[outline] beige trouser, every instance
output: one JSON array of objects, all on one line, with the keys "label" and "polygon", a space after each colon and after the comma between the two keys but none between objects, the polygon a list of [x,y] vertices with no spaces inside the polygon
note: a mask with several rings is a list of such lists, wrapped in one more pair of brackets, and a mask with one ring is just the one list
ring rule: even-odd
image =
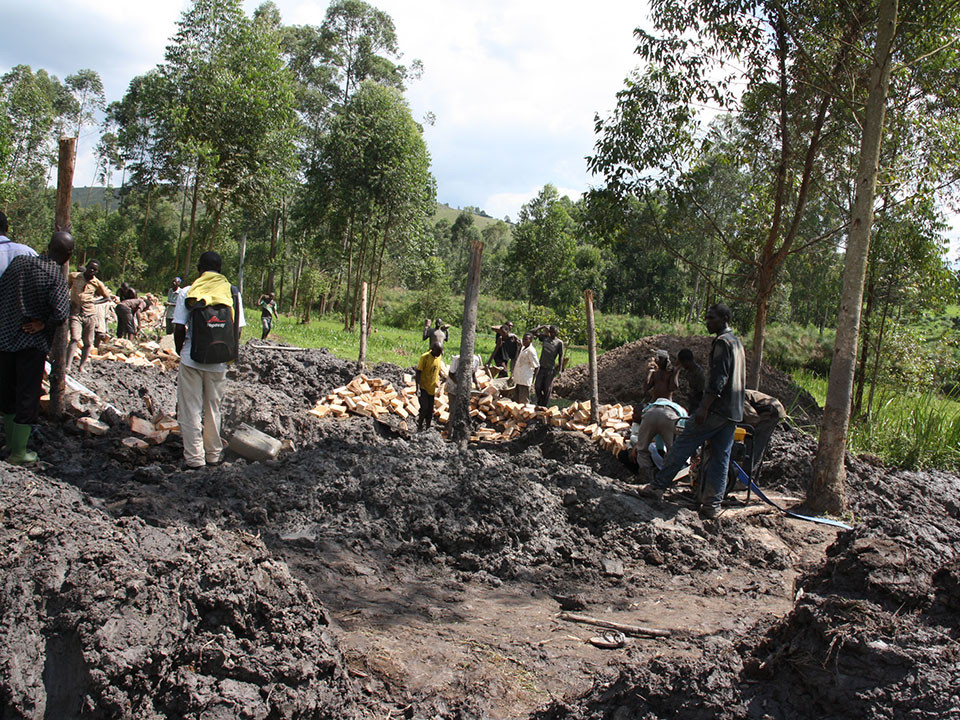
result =
[{"label": "beige trouser", "polygon": [[648,447],[657,435],[661,436],[668,452],[673,443],[676,431],[676,426],[679,416],[672,408],[660,406],[654,406],[642,414],[636,447],[637,451],[637,461],[640,471],[655,469]]},{"label": "beige trouser", "polygon": [[221,407],[225,383],[225,372],[213,372],[197,370],[180,363],[177,393],[177,412],[184,449],[184,459],[187,465],[198,467],[208,463],[215,463],[220,460],[223,447],[219,432],[221,423]]}]

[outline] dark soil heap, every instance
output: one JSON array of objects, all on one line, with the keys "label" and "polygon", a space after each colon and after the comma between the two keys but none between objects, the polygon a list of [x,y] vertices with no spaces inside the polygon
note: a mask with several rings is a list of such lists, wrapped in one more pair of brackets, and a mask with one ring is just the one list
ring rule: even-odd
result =
[{"label": "dark soil heap", "polygon": [[210,524],[200,530],[182,526],[157,528],[136,517],[114,520],[97,510],[74,488],[5,465],[0,484],[0,505],[5,521],[0,527],[0,677],[0,715],[6,718],[305,717],[361,717],[357,688],[350,682],[324,609],[304,585],[253,536],[224,532]]},{"label": "dark soil heap", "polygon": [[[684,348],[690,348],[697,362],[708,372],[712,336],[693,336],[682,338],[669,335],[658,335],[643,338],[601,354],[598,358],[598,376],[599,398],[601,403],[636,403],[645,401],[642,394],[648,360],[659,350],[666,350],[674,362],[679,351]],[[804,422],[816,421],[820,416],[821,410],[813,397],[793,383],[788,375],[765,364],[761,368],[760,390],[779,399],[790,415]],[[573,400],[589,399],[589,369],[586,364],[564,371],[555,381],[554,390],[558,395]],[[680,390],[676,398],[683,405],[688,389],[682,373],[680,379]]]},{"label": "dark soil heap", "polygon": [[[350,672],[338,647],[351,637],[344,628],[378,603],[400,609],[369,635],[393,635],[421,620],[450,634],[475,611],[466,602],[512,588],[513,596],[578,599],[597,612],[626,612],[638,603],[686,591],[694,614],[707,603],[733,620],[715,633],[692,626],[668,641],[638,642],[618,658],[617,676],[599,681],[588,695],[544,706],[538,718],[942,718],[960,715],[960,478],[942,473],[891,472],[850,458],[848,484],[857,529],[838,535],[825,560],[822,551],[836,531],[747,509],[704,522],[680,492],[652,505],[635,495],[630,472],[585,437],[535,422],[514,442],[459,450],[433,430],[413,435],[401,424],[362,419],[319,421],[306,413],[316,400],[353,377],[357,367],[326,352],[249,349],[230,372],[228,422],[246,421],[299,447],[265,464],[230,456],[219,467],[180,471],[181,446],[175,436],[140,455],[120,445],[127,432],[119,425],[101,437],[87,437],[72,425],[43,422],[34,443],[49,466],[33,472],[0,466],[0,717],[301,717],[471,718],[489,716],[487,689],[464,683],[458,696],[422,695],[375,673],[380,664],[351,656]],[[156,409],[172,412],[176,374],[103,362],[80,379],[124,412],[148,413],[146,395]],[[801,497],[810,481],[815,442],[808,436],[782,425],[767,450],[761,486]],[[706,349],[710,338],[652,339],[635,351],[640,368],[654,347]],[[517,666],[526,670],[557,661],[550,645],[532,645]],[[401,368],[380,365],[370,373],[399,383]],[[571,675],[584,651],[576,645],[566,658]],[[558,645],[572,630],[559,625],[551,639]],[[782,617],[762,619],[775,602]],[[354,660],[364,671],[351,681]]]},{"label": "dark soil heap", "polygon": [[[242,346],[238,361],[228,367],[223,426],[225,435],[242,421],[277,438],[306,442],[318,437],[318,423],[308,412],[318,400],[335,388],[344,385],[360,372],[359,366],[336,357],[325,349],[298,349],[259,341]],[[177,371],[160,371],[154,367],[136,367],[122,363],[93,359],[87,366],[88,370],[77,379],[84,385],[113,404],[122,415],[131,413],[148,418],[158,412],[175,415]],[[364,371],[374,377],[380,377],[401,388],[403,369],[381,362]]]}]

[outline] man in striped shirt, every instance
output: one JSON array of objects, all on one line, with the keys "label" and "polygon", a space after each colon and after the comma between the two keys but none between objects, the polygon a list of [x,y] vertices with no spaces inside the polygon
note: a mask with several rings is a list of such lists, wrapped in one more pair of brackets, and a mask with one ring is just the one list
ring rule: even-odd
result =
[{"label": "man in striped shirt", "polygon": [[14,258],[0,278],[0,405],[4,418],[5,442],[10,451],[7,462],[18,465],[36,462],[37,454],[26,449],[33,424],[37,421],[45,359],[50,349],[56,328],[66,320],[70,307],[67,285],[60,267],[71,258],[75,242],[68,232],[55,232],[49,244],[46,255],[37,257],[22,255]]}]

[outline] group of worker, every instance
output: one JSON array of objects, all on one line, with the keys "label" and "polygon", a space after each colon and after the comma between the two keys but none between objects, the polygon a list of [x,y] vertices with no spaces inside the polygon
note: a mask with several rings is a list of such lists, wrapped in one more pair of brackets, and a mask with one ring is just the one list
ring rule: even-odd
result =
[{"label": "group of worker", "polygon": [[115,295],[99,278],[100,264],[96,259],[90,259],[82,270],[70,273],[68,279],[70,306],[69,324],[70,338],[67,356],[67,368],[72,367],[73,360],[80,350],[78,372],[82,372],[92,351],[107,334],[106,319],[107,302],[113,302],[117,320],[116,337],[133,340],[140,333],[140,313],[146,311],[151,305],[151,299],[139,297],[136,291],[126,282],[121,283]]},{"label": "group of worker", "polygon": [[[660,501],[691,457],[703,448],[700,478],[698,511],[705,520],[718,517],[726,492],[733,444],[738,424],[750,427],[752,451],[745,472],[755,479],[772,432],[786,414],[782,404],[772,396],[746,388],[746,363],[742,343],[729,327],[730,308],[716,303],[705,312],[705,326],[714,337],[709,358],[709,372],[705,372],[688,347],[679,351],[674,365],[667,351],[659,350],[650,361],[642,386],[647,403],[635,414],[627,446],[618,457],[639,475],[641,495]],[[557,326],[539,326],[519,338],[513,332],[512,321],[493,328],[497,343],[485,367],[493,377],[509,377],[517,402],[528,403],[532,386],[537,406],[546,406],[550,399],[553,381],[562,364],[564,346],[557,336]],[[417,424],[419,430],[430,427],[434,411],[434,399],[441,389],[443,345],[448,338],[448,325],[440,319],[425,321],[423,336],[431,348],[420,357],[416,370],[420,409]],[[446,375],[448,393],[454,391],[458,374],[465,365],[459,356],[453,357]],[[674,400],[682,375],[688,391],[684,406]],[[471,363],[474,385],[481,358],[475,354]],[[536,337],[542,343],[539,356],[532,342]]]},{"label": "group of worker", "polygon": [[[783,406],[772,397],[745,388],[746,363],[742,344],[729,327],[730,309],[719,303],[706,310],[705,325],[713,337],[707,374],[688,348],[680,351],[674,366],[665,350],[654,355],[642,387],[650,402],[636,415],[627,448],[621,456],[645,481],[639,493],[659,501],[691,457],[707,443],[710,450],[701,468],[700,514],[708,520],[717,517],[726,489],[731,450],[738,424],[748,424],[753,430],[753,450],[749,471],[753,478],[774,428],[785,415]],[[10,463],[35,462],[36,455],[25,450],[31,426],[36,422],[45,361],[56,327],[70,318],[67,368],[82,343],[81,370],[97,338],[97,303],[114,300],[118,309],[118,335],[135,333],[137,315],[148,306],[125,282],[115,297],[97,277],[100,266],[95,259],[65,280],[59,268],[71,258],[75,243],[69,232],[55,231],[44,256],[8,238],[7,217],[0,212],[0,398]],[[229,306],[235,344],[245,323],[239,291],[221,274],[222,259],[216,252],[205,252],[198,263],[199,276],[192,286],[184,287],[176,277],[167,295],[167,327],[181,356],[177,398],[186,467],[219,464],[223,449],[220,439],[220,411],[226,367],[224,362],[207,362],[190,349],[195,312],[207,306]],[[537,406],[548,406],[554,379],[563,367],[564,347],[555,325],[540,325],[518,338],[510,321],[494,328],[496,346],[485,366],[492,377],[506,377],[517,402],[528,403],[532,392]],[[431,348],[420,357],[415,371],[420,403],[418,430],[430,427],[441,377],[453,393],[460,372],[470,372],[475,386],[482,359],[475,354],[468,362],[455,355],[444,373],[442,359],[449,326],[440,319],[425,322],[423,336]],[[275,299],[270,293],[260,296],[262,335],[265,339],[277,314]],[[673,400],[682,372],[689,390],[685,407]],[[542,344],[539,354],[533,343],[536,338]]]},{"label": "group of worker", "polygon": [[[539,325],[519,338],[513,332],[514,323],[508,321],[492,328],[496,338],[494,351],[484,367],[492,378],[507,377],[512,383],[508,389],[518,402],[525,404],[530,401],[532,389],[537,406],[545,407],[549,404],[554,380],[563,367],[564,345],[558,336],[558,328],[554,325]],[[442,379],[449,393],[454,393],[459,372],[466,364],[458,355],[454,355],[447,370],[443,370],[442,355],[445,342],[449,339],[448,324],[439,318],[431,322],[429,318],[424,322],[423,339],[429,341],[429,350],[421,355],[415,373],[420,409],[417,422],[418,430],[429,428],[432,421],[435,398],[440,391]],[[481,365],[481,357],[475,353],[469,365],[473,384],[478,387],[476,375]],[[542,344],[539,355],[532,341],[536,338]]]},{"label": "group of worker", "polygon": [[[702,450],[698,492],[698,513],[705,519],[716,519],[727,492],[731,455],[738,426],[749,426],[752,446],[744,471],[751,480],[756,479],[766,447],[775,428],[786,415],[783,405],[773,397],[746,387],[746,362],[742,343],[729,327],[731,312],[725,304],[715,304],[705,312],[705,326],[714,335],[709,358],[709,373],[705,373],[688,347],[678,353],[676,365],[671,365],[667,351],[658,351],[650,363],[643,387],[649,401],[635,418],[626,450],[620,454],[620,459],[634,468],[643,484],[638,492],[643,496],[659,502],[693,455]],[[682,374],[687,384],[686,408],[672,399]]]}]

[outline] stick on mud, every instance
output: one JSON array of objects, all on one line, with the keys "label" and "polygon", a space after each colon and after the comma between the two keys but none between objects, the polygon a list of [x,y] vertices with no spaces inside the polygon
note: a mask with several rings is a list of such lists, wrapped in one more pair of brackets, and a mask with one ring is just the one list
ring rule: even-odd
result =
[{"label": "stick on mud", "polygon": [[619,631],[634,636],[671,637],[671,631],[667,630],[608,621],[579,614],[567,612],[563,612],[558,615],[560,619],[576,622]]}]

